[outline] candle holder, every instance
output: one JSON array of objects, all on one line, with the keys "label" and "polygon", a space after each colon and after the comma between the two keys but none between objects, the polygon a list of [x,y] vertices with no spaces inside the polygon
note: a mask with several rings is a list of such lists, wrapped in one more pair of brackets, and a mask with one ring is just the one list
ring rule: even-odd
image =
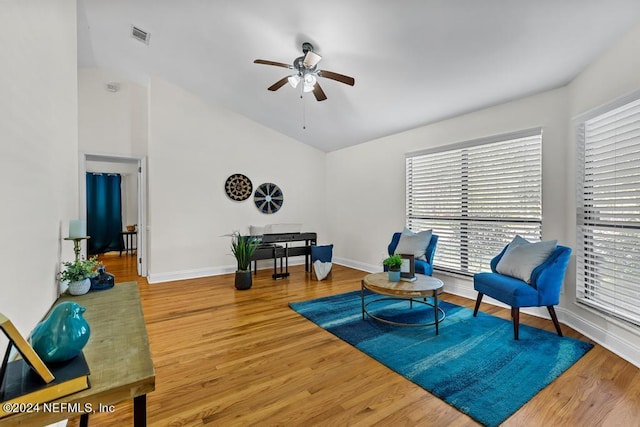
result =
[{"label": "candle holder", "polygon": [[90,238],[90,236],[86,236],[82,237],[67,237],[63,239],[73,241],[74,245],[75,261],[78,261],[80,256],[80,251],[81,251],[80,247],[80,243],[82,240],[86,240]]}]

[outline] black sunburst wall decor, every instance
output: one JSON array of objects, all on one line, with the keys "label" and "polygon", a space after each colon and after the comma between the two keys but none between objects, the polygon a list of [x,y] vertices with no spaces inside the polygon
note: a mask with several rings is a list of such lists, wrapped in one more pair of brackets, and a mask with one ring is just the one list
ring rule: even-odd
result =
[{"label": "black sunburst wall decor", "polygon": [[242,201],[248,199],[251,195],[253,191],[252,181],[246,176],[242,174],[233,174],[226,179],[225,186],[225,191],[228,197],[236,201]]},{"label": "black sunburst wall decor", "polygon": [[254,198],[254,202],[257,208],[263,213],[268,214],[272,214],[278,211],[282,207],[283,201],[283,194],[280,188],[276,185],[272,183],[262,183],[255,191]]}]

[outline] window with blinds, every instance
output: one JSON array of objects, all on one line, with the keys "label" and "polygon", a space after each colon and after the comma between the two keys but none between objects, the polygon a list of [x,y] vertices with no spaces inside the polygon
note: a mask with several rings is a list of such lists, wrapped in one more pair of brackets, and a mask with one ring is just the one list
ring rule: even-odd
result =
[{"label": "window with blinds", "polygon": [[518,234],[529,240],[539,240],[541,236],[542,209],[541,204],[541,129],[535,129],[502,136],[472,141],[448,147],[444,150],[432,150],[408,154],[406,158],[406,225],[415,231],[429,229],[439,236],[434,265],[437,269],[471,276],[478,271],[490,271],[490,260]]},{"label": "window with blinds", "polygon": [[640,325],[640,98],[579,123],[577,131],[578,162],[577,193],[577,281],[576,292],[578,301],[612,315]]}]

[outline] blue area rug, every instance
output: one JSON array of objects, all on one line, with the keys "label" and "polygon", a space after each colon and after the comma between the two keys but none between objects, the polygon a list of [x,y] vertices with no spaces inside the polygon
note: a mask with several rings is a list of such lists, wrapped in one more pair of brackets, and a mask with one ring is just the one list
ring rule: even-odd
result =
[{"label": "blue area rug", "polygon": [[[292,309],[448,403],[483,424],[493,426],[500,424],[592,348],[592,344],[521,324],[519,340],[514,341],[512,322],[479,312],[475,319],[472,310],[445,302],[438,303],[447,316],[440,324],[440,334],[436,337],[434,326],[418,327],[405,327],[388,325],[369,318],[362,320],[360,290],[304,302],[289,303]],[[414,303],[410,310],[408,301],[395,301],[373,303],[368,309],[380,317],[401,322],[433,319],[432,307]],[[365,301],[381,296],[368,294]]]}]

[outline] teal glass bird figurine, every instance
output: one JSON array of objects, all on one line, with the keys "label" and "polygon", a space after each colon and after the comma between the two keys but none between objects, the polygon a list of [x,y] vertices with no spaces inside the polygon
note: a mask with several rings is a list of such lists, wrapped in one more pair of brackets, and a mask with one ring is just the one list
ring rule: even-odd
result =
[{"label": "teal glass bird figurine", "polygon": [[85,308],[74,302],[65,301],[58,304],[48,316],[35,327],[30,339],[32,347],[45,363],[59,363],[67,361],[77,356],[82,350],[88,341],[90,336],[89,324],[83,316]]}]

